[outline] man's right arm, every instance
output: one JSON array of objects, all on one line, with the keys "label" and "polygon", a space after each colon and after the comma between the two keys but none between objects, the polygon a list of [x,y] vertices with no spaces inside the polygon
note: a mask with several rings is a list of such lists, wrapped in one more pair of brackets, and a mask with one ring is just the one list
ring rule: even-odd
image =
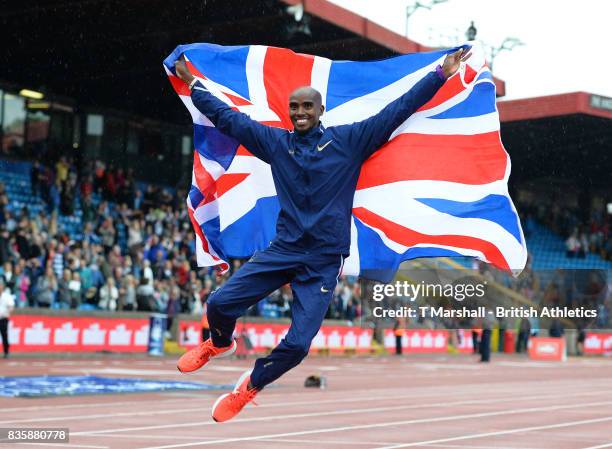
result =
[{"label": "man's right arm", "polygon": [[254,155],[269,164],[273,156],[273,149],[282,130],[260,124],[245,114],[234,110],[207,90],[199,80],[192,86],[191,95],[194,106],[211,121],[219,131],[235,139]]}]

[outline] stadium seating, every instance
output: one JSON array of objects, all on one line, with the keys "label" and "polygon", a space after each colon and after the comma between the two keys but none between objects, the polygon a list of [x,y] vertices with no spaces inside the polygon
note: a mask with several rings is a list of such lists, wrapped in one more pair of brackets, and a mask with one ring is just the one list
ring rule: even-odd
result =
[{"label": "stadium seating", "polygon": [[[37,215],[47,209],[47,206],[41,197],[33,194],[32,190],[30,173],[31,171],[31,163],[27,162],[2,160],[0,163],[0,180],[4,185],[9,201],[7,208],[14,216],[21,212],[25,206],[28,210],[30,217]],[[58,215],[58,227],[61,232],[65,232],[71,239],[78,240],[82,240],[82,210],[81,212],[79,201],[75,201],[75,207],[74,214],[70,216]],[[99,198],[94,196],[94,204],[99,203]]]},{"label": "stadium seating", "polygon": [[566,248],[564,239],[547,228],[539,224],[535,224],[532,234],[527,239],[527,247],[533,259],[533,270],[540,270],[571,269],[603,269],[612,270],[612,262],[603,260],[599,255],[588,253],[585,258],[568,258],[566,255]]}]

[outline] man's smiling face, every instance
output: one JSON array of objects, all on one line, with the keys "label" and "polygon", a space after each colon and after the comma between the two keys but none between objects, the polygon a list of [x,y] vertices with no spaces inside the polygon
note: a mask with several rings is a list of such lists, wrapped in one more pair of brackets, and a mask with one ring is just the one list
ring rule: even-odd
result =
[{"label": "man's smiling face", "polygon": [[318,125],[320,117],[323,113],[324,109],[320,93],[311,87],[305,86],[297,89],[291,93],[289,100],[289,116],[296,132],[300,134],[304,134],[314,127]]}]

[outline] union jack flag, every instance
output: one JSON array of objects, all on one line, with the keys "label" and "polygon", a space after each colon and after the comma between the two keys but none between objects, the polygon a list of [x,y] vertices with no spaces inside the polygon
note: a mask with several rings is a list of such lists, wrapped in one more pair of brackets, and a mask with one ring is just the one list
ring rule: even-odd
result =
[{"label": "union jack flag", "polygon": [[[520,272],[526,264],[527,251],[518,215],[508,193],[507,184],[510,172],[510,160],[500,140],[500,123],[495,101],[495,85],[481,48],[474,46],[471,57],[454,76],[448,79],[435,96],[400,126],[385,145],[363,164],[354,198],[350,255],[344,266],[344,274],[387,273],[378,277],[388,279],[404,260],[422,257],[471,256],[504,269]],[[321,57],[295,53],[286,49],[262,46],[222,46],[211,44],[193,44],[178,47],[163,63],[174,89],[193,117],[195,150],[192,184],[187,201],[190,217],[196,233],[197,259],[200,266],[219,266],[223,271],[228,268],[227,258],[248,258],[254,251],[266,248],[274,237],[279,207],[269,165],[256,158],[235,140],[222,134],[192,104],[188,86],[174,74],[174,61],[184,54],[191,71],[212,93],[232,107],[267,125],[293,129],[288,114],[288,96],[298,86],[310,85],[321,93],[326,109],[321,121],[327,127],[360,121],[374,114],[404,93],[442,61],[449,50],[405,55],[374,62],[334,61]]]}]

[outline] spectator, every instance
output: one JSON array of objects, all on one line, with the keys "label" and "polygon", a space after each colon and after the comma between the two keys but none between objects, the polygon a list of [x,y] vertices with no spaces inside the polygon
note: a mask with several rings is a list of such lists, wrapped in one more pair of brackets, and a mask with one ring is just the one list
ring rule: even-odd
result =
[{"label": "spectator", "polygon": [[561,322],[558,318],[554,318],[551,323],[551,325],[549,331],[549,336],[555,338],[561,338],[564,334],[564,328]]},{"label": "spectator", "polygon": [[57,307],[62,309],[66,309],[70,308],[71,304],[71,295],[69,285],[72,277],[69,269],[63,269],[60,279],[58,283],[57,296]]},{"label": "spectator", "polygon": [[576,232],[573,232],[568,238],[565,243],[566,245],[566,251],[567,257],[572,258],[577,257],[578,254],[580,250],[580,243],[577,237]]},{"label": "spectator", "polygon": [[15,306],[14,297],[10,291],[5,288],[4,282],[0,279],[0,338],[2,338],[3,348],[3,357],[6,359],[9,355],[9,351],[10,347],[8,331],[9,318]]},{"label": "spectator", "polygon": [[117,310],[117,305],[119,297],[119,292],[115,285],[115,281],[113,277],[109,276],[105,284],[100,290],[100,296],[99,307],[104,310],[108,310],[112,311]]},{"label": "spectator", "polygon": [[134,277],[131,275],[126,275],[124,279],[120,289],[120,310],[131,311],[136,310],[137,306],[136,295],[136,286]]},{"label": "spectator", "polygon": [[143,238],[140,220],[136,219],[131,222],[128,229],[128,237],[127,244],[129,249],[132,254],[139,249],[143,242]]},{"label": "spectator", "polygon": [[45,271],[44,275],[38,277],[34,287],[34,306],[48,308],[55,302],[55,298],[58,290],[58,287],[54,271],[50,265],[48,265]]},{"label": "spectator", "polygon": [[73,310],[79,307],[82,301],[82,285],[79,272],[77,271],[73,271],[71,279],[68,285],[70,297],[70,306]]},{"label": "spectator", "polygon": [[105,254],[108,254],[114,245],[115,241],[116,232],[113,225],[111,218],[106,218],[98,230],[98,234],[100,235]]},{"label": "spectator", "polygon": [[27,293],[30,288],[31,283],[30,278],[25,270],[25,261],[21,259],[15,268],[15,283],[14,290],[17,306],[21,308],[26,306],[28,302]]},{"label": "spectator", "polygon": [[6,288],[14,294],[15,292],[15,276],[13,272],[13,265],[11,261],[4,261],[3,268],[2,279],[4,282]]},{"label": "spectator", "polygon": [[60,182],[65,182],[68,178],[68,174],[69,166],[67,163],[66,159],[63,155],[56,164],[56,179]]},{"label": "spectator", "polygon": [[136,291],[136,296],[137,300],[138,310],[145,311],[153,311],[157,310],[153,296],[154,295],[154,291],[152,283],[152,279],[149,279],[143,276],[138,287]]},{"label": "spectator", "polygon": [[528,318],[525,317],[520,320],[519,327],[518,335],[516,345],[516,352],[519,353],[525,352],[527,350],[528,342],[531,330],[531,324]]}]

